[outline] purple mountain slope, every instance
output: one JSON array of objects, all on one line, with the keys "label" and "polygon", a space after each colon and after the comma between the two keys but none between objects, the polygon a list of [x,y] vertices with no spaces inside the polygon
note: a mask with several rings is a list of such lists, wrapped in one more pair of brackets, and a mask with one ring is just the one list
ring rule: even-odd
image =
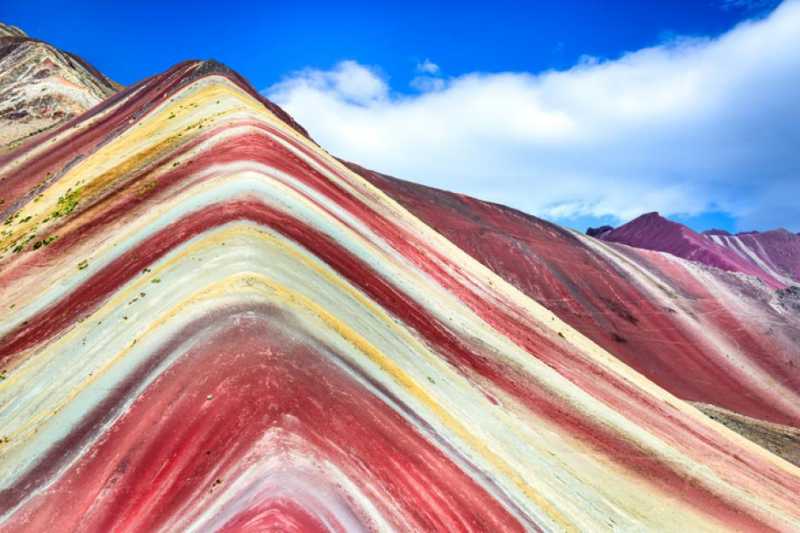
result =
[{"label": "purple mountain slope", "polygon": [[708,232],[705,234],[716,243],[726,247],[742,258],[750,261],[763,270],[786,285],[800,284],[800,235],[781,228],[764,232],[746,232],[733,235]]},{"label": "purple mountain slope", "polygon": [[800,236],[782,229],[765,232],[753,232],[734,235],[722,230],[710,230],[705,233],[698,233],[679,223],[667,219],[655,212],[643,215],[613,230],[601,232],[597,237],[607,241],[620,243],[641,248],[666,252],[676,256],[728,271],[743,273],[757,277],[772,288],[783,288],[800,282]]}]

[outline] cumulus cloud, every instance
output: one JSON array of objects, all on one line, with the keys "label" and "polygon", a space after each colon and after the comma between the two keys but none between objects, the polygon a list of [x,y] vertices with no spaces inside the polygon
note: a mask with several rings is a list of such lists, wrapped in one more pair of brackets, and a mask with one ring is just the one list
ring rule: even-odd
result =
[{"label": "cumulus cloud", "polygon": [[308,95],[332,95],[340,102],[355,106],[374,105],[385,101],[389,93],[389,88],[387,84],[378,74],[376,70],[360,64],[352,60],[339,62],[333,69],[326,71],[315,69],[306,69],[296,73],[293,77],[284,81],[280,84],[280,90],[287,94]]},{"label": "cumulus cloud", "polygon": [[610,60],[586,57],[566,71],[473,73],[438,81],[438,85],[420,86],[421,94],[395,94],[377,70],[348,60],[329,70],[309,69],[294,73],[264,92],[308,129],[314,138],[333,153],[385,173],[507,204],[561,222],[588,217],[614,217],[618,222],[655,209],[666,215],[698,215],[712,210],[730,213],[742,229],[783,226],[800,231],[800,33],[800,1],[784,2],[766,18],[744,23],[716,39],[678,38]]}]

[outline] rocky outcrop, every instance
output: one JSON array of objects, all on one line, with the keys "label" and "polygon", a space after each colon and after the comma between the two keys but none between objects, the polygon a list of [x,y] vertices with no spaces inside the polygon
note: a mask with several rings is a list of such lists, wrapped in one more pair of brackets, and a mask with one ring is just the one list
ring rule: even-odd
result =
[{"label": "rocky outcrop", "polygon": [[591,227],[586,230],[586,235],[593,237],[600,238],[604,235],[614,230],[613,226],[605,225],[597,227]]},{"label": "rocky outcrop", "polygon": [[79,115],[117,91],[119,87],[77,56],[62,51],[46,43],[30,38],[17,28],[0,24],[0,153],[14,148],[33,136]]},{"label": "rocky outcrop", "polygon": [[769,423],[748,417],[710,405],[696,404],[696,407],[710,417],[788,461],[800,467],[800,429]]}]

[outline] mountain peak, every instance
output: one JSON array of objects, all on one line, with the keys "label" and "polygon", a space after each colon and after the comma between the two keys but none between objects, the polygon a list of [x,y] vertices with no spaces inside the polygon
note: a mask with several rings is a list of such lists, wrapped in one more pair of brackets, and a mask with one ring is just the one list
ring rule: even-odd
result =
[{"label": "mountain peak", "polygon": [[654,211],[643,214],[623,225],[606,234],[605,239],[647,248],[655,244],[654,239],[661,242],[672,239],[693,240],[700,237],[689,228],[677,222],[668,219]]},{"label": "mountain peak", "polygon": [[88,110],[121,88],[80,58],[44,42],[29,38],[20,28],[0,23],[0,111],[0,152],[13,148],[35,136]]},{"label": "mountain peak", "polygon": [[[699,233],[684,225],[663,217],[658,212],[650,212],[640,216],[612,231],[603,233],[599,238],[604,240],[641,248],[663,252],[724,270],[744,273],[757,277],[772,288],[784,287],[794,279],[797,267],[788,266],[781,260],[760,255],[768,254],[767,250],[777,247],[765,245],[768,240],[786,240],[785,235],[778,230],[764,233],[752,233],[732,235],[727,231],[715,229]],[[777,255],[786,255],[787,251],[783,248]],[[800,258],[800,244],[797,244],[798,255]],[[759,239],[758,244],[753,239]],[[759,256],[758,260],[753,258]]]},{"label": "mountain peak", "polygon": [[721,229],[715,228],[711,228],[713,229],[706,230],[702,232],[704,235],[722,235],[727,236],[732,235],[729,231]]},{"label": "mountain peak", "polygon": [[0,22],[0,38],[7,37],[20,37],[24,38],[29,36],[25,32],[16,26],[10,25]]}]

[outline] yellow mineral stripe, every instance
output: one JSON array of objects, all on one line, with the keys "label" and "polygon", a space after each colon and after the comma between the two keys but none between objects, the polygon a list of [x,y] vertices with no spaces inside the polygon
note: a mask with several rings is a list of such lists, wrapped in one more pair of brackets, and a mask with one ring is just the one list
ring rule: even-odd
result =
[{"label": "yellow mineral stripe", "polygon": [[[35,202],[31,201],[19,211],[19,216],[5,229],[11,232],[0,236],[0,250],[34,233],[45,234],[41,230],[49,224],[43,221],[59,209],[59,198],[65,198],[70,194],[79,202],[93,196],[157,159],[162,154],[168,153],[198,134],[205,128],[212,126],[237,113],[245,112],[272,124],[284,124],[257,100],[224,78],[203,78],[179,92],[164,105],[156,109],[70,169],[60,178],[43,191]],[[189,124],[179,119],[187,115],[192,119]]]},{"label": "yellow mineral stripe", "polygon": [[[150,325],[136,340],[143,338],[185,312],[186,308],[201,300],[214,300],[241,289],[273,294],[276,298],[292,306],[311,312],[394,379],[394,381],[432,413],[461,440],[517,486],[522,493],[558,525],[568,531],[578,531],[547,499],[533,488],[507,463],[490,449],[444,408],[398,365],[356,332],[319,305],[300,293],[281,285],[262,274],[252,273],[241,273],[227,278],[185,299]],[[231,226],[201,241],[192,244],[162,264],[147,276],[143,276],[124,291],[119,291],[86,322],[102,320],[135,294],[153,278],[157,277],[174,265],[205,248],[217,246],[237,235],[249,233],[267,241],[306,265],[365,305],[372,311],[378,311],[383,321],[393,329],[399,329],[387,315],[358,291],[318,265],[310,258],[291,249],[288,244],[261,230]],[[130,346],[117,354],[82,384],[71,391],[67,398],[53,410],[31,418],[19,433],[24,434],[57,412],[76,397],[86,387],[92,383],[133,349],[135,342],[131,342]],[[57,350],[59,345],[79,335],[79,331],[72,331],[48,348]],[[257,291],[254,281],[267,290]],[[21,375],[15,378],[24,379]]]}]

